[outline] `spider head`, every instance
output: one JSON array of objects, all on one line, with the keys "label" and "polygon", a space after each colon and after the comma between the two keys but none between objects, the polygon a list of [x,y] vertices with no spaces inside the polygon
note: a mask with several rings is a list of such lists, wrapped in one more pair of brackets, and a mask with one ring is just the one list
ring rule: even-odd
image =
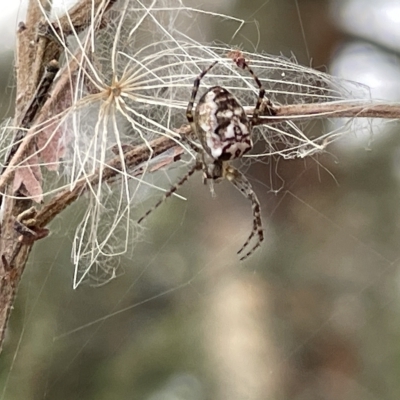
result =
[{"label": "spider head", "polygon": [[203,167],[204,178],[205,180],[210,179],[214,181],[218,181],[223,178],[224,174],[224,165],[225,163],[221,160],[216,160],[213,158],[207,153],[203,153],[201,157],[201,159]]}]

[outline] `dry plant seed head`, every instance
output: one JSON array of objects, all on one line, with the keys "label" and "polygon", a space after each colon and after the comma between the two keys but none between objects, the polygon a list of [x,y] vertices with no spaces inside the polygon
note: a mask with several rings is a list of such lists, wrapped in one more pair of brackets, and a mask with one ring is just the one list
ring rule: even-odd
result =
[{"label": "dry plant seed head", "polygon": [[194,147],[199,153],[195,164],[179,182],[173,186],[157,204],[138,220],[139,223],[176,191],[197,169],[202,169],[205,181],[209,180],[219,182],[223,177],[228,180],[247,198],[251,201],[253,216],[253,226],[250,234],[237,254],[241,254],[250,243],[253,237],[257,236],[257,242],[239,259],[244,260],[252,254],[259,247],[264,238],[259,201],[250,184],[243,174],[228,163],[228,161],[240,158],[254,146],[251,137],[254,120],[258,118],[260,108],[264,97],[265,91],[258,78],[244,59],[240,61],[242,69],[248,68],[259,89],[259,93],[252,118],[248,118],[242,106],[232,93],[220,86],[213,86],[202,95],[193,112],[194,104],[202,79],[217,63],[216,61],[202,71],[194,81],[191,97],[187,107],[186,115],[189,123],[201,145],[200,148]]}]

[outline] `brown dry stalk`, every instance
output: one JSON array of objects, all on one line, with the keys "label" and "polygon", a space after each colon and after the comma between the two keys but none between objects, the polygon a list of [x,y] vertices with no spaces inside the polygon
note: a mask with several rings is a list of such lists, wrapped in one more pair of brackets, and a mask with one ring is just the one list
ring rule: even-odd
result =
[{"label": "brown dry stalk", "polygon": [[[337,117],[400,118],[400,105],[395,105],[379,104],[375,105],[345,104],[326,103],[315,105],[304,105],[282,106],[276,108],[276,116],[272,117],[264,117],[260,118],[263,124],[279,123],[283,121],[298,119],[302,119],[305,114],[309,120],[310,116],[317,118]],[[48,224],[61,212],[76,200],[91,186],[95,186],[100,183],[99,178],[99,172],[95,173],[78,181],[73,190],[65,190],[59,193],[48,202],[38,214],[36,218],[37,228],[43,228]],[[120,157],[116,157],[106,163],[107,167],[102,170],[101,178],[103,182],[111,181],[121,173],[123,167],[128,170],[150,160],[151,156],[150,150],[148,145],[144,144],[135,147],[131,150],[125,153],[123,162]],[[148,143],[152,149],[152,157],[156,157],[173,147],[179,147],[175,141],[166,136],[162,136]],[[188,125],[184,125],[176,131],[182,136],[189,136],[193,133]],[[251,114],[253,108],[249,108],[247,111]],[[174,159],[169,159],[170,163],[174,162]]]},{"label": "brown dry stalk", "polygon": [[[310,104],[302,104],[278,106],[275,108],[276,112],[276,116],[260,116],[259,121],[259,125],[269,125],[289,121],[330,118],[367,118],[400,119],[400,105],[396,104],[352,103],[328,103]],[[13,170],[18,167],[24,159],[26,145],[30,142],[35,135],[36,128],[34,126],[28,133],[20,145],[18,150],[10,163],[9,167],[0,177],[0,194],[4,191],[6,185],[12,178]],[[44,122],[50,111],[54,105],[62,96],[64,91],[68,87],[70,78],[68,74],[64,73],[57,82],[55,87],[52,91],[52,96],[43,106],[36,120],[38,124]],[[171,148],[176,143],[164,136],[165,143],[171,142]],[[251,115],[253,111],[253,107],[246,107],[246,113]],[[185,132],[185,126],[178,128],[178,132]],[[71,65],[78,66],[77,62],[73,60]],[[152,142],[149,143],[153,146]]]},{"label": "brown dry stalk", "polygon": [[265,124],[277,122],[288,121],[302,120],[314,118],[372,118],[395,119],[400,118],[400,105],[383,103],[371,102],[343,103],[332,102],[313,104],[300,104],[280,106],[276,110],[276,116],[272,117],[260,117],[260,123]]}]

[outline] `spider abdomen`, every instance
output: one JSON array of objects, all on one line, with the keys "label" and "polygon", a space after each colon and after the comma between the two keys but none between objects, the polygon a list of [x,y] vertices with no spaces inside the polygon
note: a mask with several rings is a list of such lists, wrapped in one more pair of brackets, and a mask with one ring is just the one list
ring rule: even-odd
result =
[{"label": "spider abdomen", "polygon": [[251,130],[250,122],[243,108],[235,97],[229,91],[220,86],[216,86],[209,89],[200,99],[195,111],[196,131],[202,146],[209,155],[216,160],[231,160],[242,156],[251,149],[253,145],[250,134]]}]

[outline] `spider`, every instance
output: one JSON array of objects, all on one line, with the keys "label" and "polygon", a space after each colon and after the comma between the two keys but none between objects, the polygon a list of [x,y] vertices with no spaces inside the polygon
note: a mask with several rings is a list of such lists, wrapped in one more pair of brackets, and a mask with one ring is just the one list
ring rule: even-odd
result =
[{"label": "spider", "polygon": [[202,78],[219,62],[216,61],[202,71],[194,81],[191,97],[187,107],[186,116],[188,121],[200,144],[188,143],[197,153],[196,161],[192,168],[156,203],[154,207],[147,211],[137,222],[140,223],[169,197],[175,192],[198,170],[202,170],[204,184],[209,180],[213,182],[218,182],[224,178],[231,182],[245,197],[251,201],[253,218],[252,230],[245,242],[236,254],[242,254],[255,236],[257,242],[239,259],[242,261],[249,257],[259,247],[264,238],[259,201],[250,183],[242,173],[231,165],[230,161],[241,157],[253,148],[253,144],[251,136],[253,126],[257,124],[262,106],[265,105],[269,114],[274,116],[274,107],[268,98],[264,100],[265,91],[260,81],[243,57],[235,53],[232,57],[239,68],[247,69],[254,79],[259,89],[259,93],[252,117],[248,118],[241,104],[228,90],[220,86],[211,87],[203,94],[198,103],[193,114],[194,103]]}]

